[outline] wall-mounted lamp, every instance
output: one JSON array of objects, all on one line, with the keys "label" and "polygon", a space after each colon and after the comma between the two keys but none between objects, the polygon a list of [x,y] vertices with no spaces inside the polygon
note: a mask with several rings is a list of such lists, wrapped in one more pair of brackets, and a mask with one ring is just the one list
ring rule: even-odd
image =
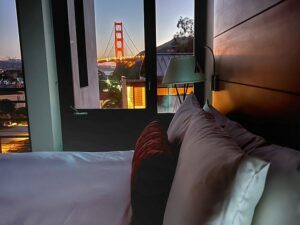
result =
[{"label": "wall-mounted lamp", "polygon": [[[169,85],[174,85],[176,90],[177,96],[181,104],[182,102],[178,89],[177,84],[183,84],[184,90],[183,97],[183,101],[185,98],[190,84],[200,82],[205,82],[205,76],[202,69],[198,64],[196,60],[195,56],[188,55],[190,56],[183,56],[171,58],[163,79],[162,84]],[[202,46],[207,49],[208,49],[212,56],[213,60],[213,74],[211,77],[211,91],[219,91],[218,84],[218,76],[216,73],[216,63],[214,54],[212,49],[208,46]]]},{"label": "wall-mounted lamp", "polygon": [[162,84],[169,85],[175,85],[177,96],[181,104],[183,102],[182,101],[179,94],[177,85],[179,84],[183,84],[184,91],[183,96],[183,100],[185,99],[189,86],[189,84],[200,82],[204,82],[205,80],[205,76],[202,71],[201,69],[196,62],[196,60],[194,56],[181,56],[177,57],[171,58],[162,82]]},{"label": "wall-mounted lamp", "polygon": [[217,91],[219,90],[218,83],[218,75],[216,73],[216,65],[215,56],[212,49],[210,49],[212,48],[208,46],[204,46],[204,48],[208,49],[212,56],[213,60],[213,75],[211,77],[211,91]]}]

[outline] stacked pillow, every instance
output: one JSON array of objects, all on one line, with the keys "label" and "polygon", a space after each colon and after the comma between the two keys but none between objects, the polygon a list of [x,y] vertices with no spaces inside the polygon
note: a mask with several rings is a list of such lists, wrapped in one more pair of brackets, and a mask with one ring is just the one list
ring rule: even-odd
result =
[{"label": "stacked pillow", "polygon": [[[133,214],[132,225],[162,225],[222,225],[226,224],[235,225],[251,225],[255,208],[264,190],[265,181],[269,166],[267,162],[253,157],[249,157],[216,122],[214,117],[203,111],[194,95],[189,95],[177,112],[171,122],[167,134],[158,122],[152,122],[145,128],[137,142],[133,160],[132,179],[132,206]],[[176,158],[179,149],[178,164]]]},{"label": "stacked pillow", "polygon": [[189,127],[192,116],[201,112],[202,110],[200,106],[196,97],[192,94],[187,97],[183,103],[179,108],[170,123],[168,130],[168,139],[169,141],[174,147],[179,148],[183,140],[185,133]]},{"label": "stacked pillow", "polygon": [[283,147],[269,143],[261,137],[254,134],[248,131],[239,124],[228,119],[207,103],[204,109],[214,116],[219,124],[223,126],[227,134],[249,155],[271,162],[270,170],[267,176],[265,191],[255,211],[255,214],[253,220],[253,225],[264,225],[268,224],[277,225],[291,225],[298,224],[300,220],[300,152],[292,149]]},{"label": "stacked pillow", "polygon": [[197,109],[196,99],[194,95],[190,95],[178,110],[173,119],[168,130],[169,140],[172,144],[178,145],[182,139],[182,144],[180,148],[179,158],[164,217],[164,225],[188,225],[213,224],[250,225],[252,221],[253,213],[257,203],[260,198],[264,188],[264,184],[269,165],[264,161],[246,156],[243,151],[239,148],[216,122],[212,116],[204,112],[199,106]]}]

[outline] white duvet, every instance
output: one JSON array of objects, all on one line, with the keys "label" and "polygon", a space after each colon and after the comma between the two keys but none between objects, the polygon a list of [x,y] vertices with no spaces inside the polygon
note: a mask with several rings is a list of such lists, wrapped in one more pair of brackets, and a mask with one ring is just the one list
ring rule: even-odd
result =
[{"label": "white duvet", "polygon": [[126,151],[124,152],[80,153],[61,152],[45,153],[31,153],[4,155],[0,155],[0,225],[129,225],[131,215],[130,206],[130,185],[131,163],[133,151]]}]

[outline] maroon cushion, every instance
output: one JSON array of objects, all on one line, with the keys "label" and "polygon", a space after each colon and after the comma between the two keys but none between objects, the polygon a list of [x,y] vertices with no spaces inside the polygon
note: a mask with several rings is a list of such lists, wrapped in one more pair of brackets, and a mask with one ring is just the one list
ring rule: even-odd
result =
[{"label": "maroon cushion", "polygon": [[131,201],[132,211],[132,218],[131,225],[161,225],[163,222],[163,217],[165,209],[175,172],[177,160],[176,153],[173,152],[168,141],[167,133],[156,120],[149,124],[142,132],[137,141],[132,163]]},{"label": "maroon cushion", "polygon": [[132,162],[132,171],[131,178],[133,182],[133,180],[142,161],[155,155],[165,154],[170,155],[171,155],[171,148],[169,143],[167,134],[165,130],[160,124],[158,121],[154,121],[150,123],[149,123],[147,127],[143,130],[138,139],[136,143],[135,150]]}]

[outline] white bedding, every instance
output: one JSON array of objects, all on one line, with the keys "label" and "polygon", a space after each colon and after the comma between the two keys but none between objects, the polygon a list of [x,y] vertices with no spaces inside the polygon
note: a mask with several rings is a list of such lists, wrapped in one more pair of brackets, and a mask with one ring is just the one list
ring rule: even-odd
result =
[{"label": "white bedding", "polygon": [[133,151],[127,151],[123,152],[81,153],[60,152],[44,153],[31,153],[4,155],[0,155],[0,225],[128,225],[131,217],[130,202],[130,185],[131,163]]}]

